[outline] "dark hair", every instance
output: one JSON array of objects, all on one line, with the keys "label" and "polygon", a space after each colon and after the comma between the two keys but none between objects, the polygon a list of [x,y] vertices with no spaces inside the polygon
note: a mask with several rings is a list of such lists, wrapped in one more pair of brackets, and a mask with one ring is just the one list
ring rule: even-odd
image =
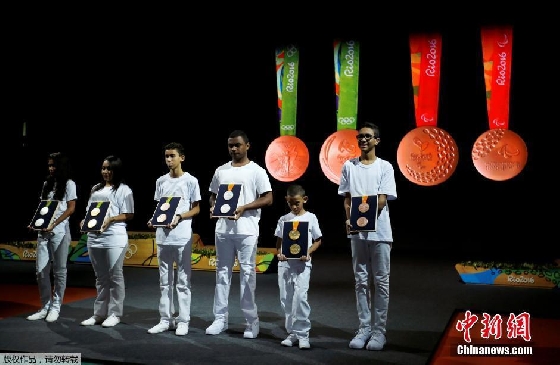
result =
[{"label": "dark hair", "polygon": [[[125,182],[124,177],[122,160],[118,157],[111,155],[106,157],[103,161],[109,162],[109,169],[112,173],[112,177],[111,181],[112,187],[113,192],[116,192],[121,184]],[[105,186],[105,182],[103,179],[100,183],[96,184],[92,190],[92,193],[101,189]]]},{"label": "dark hair", "polygon": [[67,181],[71,178],[71,167],[69,158],[60,152],[48,154],[48,161],[52,160],[55,168],[53,175],[47,176],[41,195],[41,199],[47,199],[48,193],[54,190],[54,200],[63,200],[66,190]]},{"label": "dark hair", "polygon": [[235,131],[231,132],[228,138],[233,138],[240,137],[243,139],[244,143],[249,143],[249,140],[247,135],[244,131],[240,130],[233,130]]},{"label": "dark hair", "polygon": [[290,185],[287,189],[287,196],[292,196],[290,197],[298,196],[298,195],[303,197],[304,196],[306,195],[305,189],[300,185],[296,184],[292,184],[294,185]]},{"label": "dark hair", "polygon": [[171,142],[164,146],[164,151],[167,150],[177,150],[179,156],[183,156],[185,155],[185,151],[183,145],[179,143],[175,142]]},{"label": "dark hair", "polygon": [[380,137],[380,133],[379,128],[376,124],[369,122],[365,122],[361,124],[358,129],[359,130],[363,128],[369,128],[373,130],[374,132],[374,137],[375,135],[377,139],[378,138]]}]

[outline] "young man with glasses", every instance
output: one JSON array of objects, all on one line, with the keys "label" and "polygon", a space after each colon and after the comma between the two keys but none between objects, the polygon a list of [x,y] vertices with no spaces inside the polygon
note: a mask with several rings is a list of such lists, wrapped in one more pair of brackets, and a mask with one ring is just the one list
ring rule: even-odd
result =
[{"label": "young man with glasses", "polygon": [[[361,151],[360,157],[347,160],[343,165],[338,194],[344,196],[344,207],[346,215],[346,226],[351,245],[352,262],[355,279],[355,289],[359,324],[359,328],[355,336],[349,344],[350,348],[361,349],[365,347],[369,350],[382,350],[386,342],[386,327],[389,297],[390,255],[393,239],[389,211],[388,200],[394,200],[397,196],[394,169],[391,163],[376,156],[376,147],[380,142],[378,125],[370,123],[364,123],[358,130],[357,138],[359,147]],[[374,231],[359,231],[359,227],[352,227],[350,220],[352,197],[367,197],[377,195],[377,206],[368,209],[376,209],[377,223]],[[369,279],[371,275],[373,282],[373,288]]]},{"label": "young man with glasses", "polygon": [[[244,338],[256,338],[260,329],[257,307],[255,300],[256,278],[256,255],[259,232],[259,224],[261,213],[261,208],[272,205],[273,199],[271,184],[266,170],[248,158],[247,152],[251,146],[247,136],[244,131],[236,130],[231,133],[228,138],[228,150],[231,157],[230,161],[218,167],[215,171],[210,184],[210,207],[211,217],[217,200],[226,197],[218,197],[220,185],[241,185],[237,206],[231,217],[218,217],[215,228],[216,266],[216,282],[213,312],[215,318],[213,322],[206,330],[207,335],[217,335],[228,329],[228,298],[231,284],[233,267],[236,256],[239,263],[240,271],[240,282],[241,308],[246,321],[246,327],[244,331]],[[225,199],[230,199],[233,194],[229,194]]]}]

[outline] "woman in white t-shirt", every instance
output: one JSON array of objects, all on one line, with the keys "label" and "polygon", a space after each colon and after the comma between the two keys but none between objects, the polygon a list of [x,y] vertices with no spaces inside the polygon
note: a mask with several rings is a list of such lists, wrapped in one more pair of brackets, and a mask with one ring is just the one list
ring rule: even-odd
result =
[{"label": "woman in white t-shirt", "polygon": [[[90,258],[96,277],[97,296],[94,305],[94,312],[93,316],[81,322],[81,325],[89,326],[101,323],[103,327],[112,327],[119,323],[122,315],[125,295],[125,283],[123,273],[123,266],[125,255],[128,245],[127,221],[131,220],[134,215],[134,204],[133,193],[130,187],[124,182],[122,160],[114,156],[109,156],[104,159],[101,170],[102,181],[92,188],[87,207],[93,202],[110,201],[108,212],[99,232],[88,232],[87,246]],[[83,220],[79,226],[83,226]]]}]

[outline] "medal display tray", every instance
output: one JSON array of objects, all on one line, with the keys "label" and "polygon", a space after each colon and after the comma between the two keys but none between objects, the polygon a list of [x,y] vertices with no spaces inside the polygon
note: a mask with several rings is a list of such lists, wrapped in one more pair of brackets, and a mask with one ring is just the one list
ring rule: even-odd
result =
[{"label": "medal display tray", "polygon": [[157,205],[153,215],[151,219],[151,223],[153,227],[165,227],[172,222],[177,210],[181,197],[161,197]]},{"label": "medal display tray", "polygon": [[99,202],[92,202],[89,206],[81,228],[81,232],[93,232],[97,233],[101,232],[101,228],[106,217],[108,213],[110,205],[110,201],[101,201]]},{"label": "medal display tray", "polygon": [[299,259],[303,256],[307,256],[309,242],[308,238],[309,230],[309,222],[298,221],[297,230],[298,234],[294,235],[289,233],[294,231],[294,221],[287,221],[289,222],[284,222],[281,253],[288,259]]},{"label": "medal display tray", "polygon": [[377,195],[370,195],[365,202],[370,208],[364,212],[360,210],[360,206],[365,203],[362,196],[356,197],[352,197],[351,203],[350,220],[351,227],[350,233],[369,231],[375,232],[377,228],[377,219],[378,215],[377,213],[378,199]]},{"label": "medal display tray", "polygon": [[[242,186],[241,184],[220,184],[218,192],[216,196],[216,200],[212,214],[212,218],[218,218],[222,217],[229,218],[234,217],[234,213],[237,208]],[[233,185],[230,191],[229,189],[229,185]],[[230,195],[230,199],[225,199]]]},{"label": "medal display tray", "polygon": [[57,209],[60,202],[56,200],[41,200],[35,213],[29,225],[33,230],[40,230],[48,228],[53,221],[54,215]]}]

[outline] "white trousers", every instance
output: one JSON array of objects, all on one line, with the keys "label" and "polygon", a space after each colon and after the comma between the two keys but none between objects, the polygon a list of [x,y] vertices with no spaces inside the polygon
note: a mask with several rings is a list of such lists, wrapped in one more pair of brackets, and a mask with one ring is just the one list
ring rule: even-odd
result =
[{"label": "white trousers", "polygon": [[308,296],[311,268],[301,261],[293,260],[289,262],[290,266],[278,266],[278,281],[281,307],[285,315],[285,327],[288,334],[295,334],[298,339],[304,338],[308,338],[311,327],[311,323],[309,319],[310,311],[310,306],[308,302]]},{"label": "white trousers", "polygon": [[[69,226],[67,224],[65,233],[40,233],[38,237],[36,253],[37,254],[36,263],[36,273],[42,309],[50,310],[50,308],[60,312],[66,287],[67,275],[67,265],[69,246],[71,242],[71,235]],[[51,262],[52,264],[54,285],[51,284]]]},{"label": "white trousers", "polygon": [[233,265],[236,257],[240,266],[240,306],[247,323],[252,323],[258,319],[257,308],[255,300],[256,278],[256,256],[258,236],[236,235],[230,235],[215,233],[216,259],[216,282],[213,313],[216,319],[221,318],[227,318],[228,314],[228,299],[231,285]]},{"label": "white trousers", "polygon": [[97,296],[94,303],[94,315],[104,318],[114,314],[118,317],[122,317],[125,294],[125,284],[123,272],[123,264],[127,247],[106,248],[88,247],[89,254],[96,277],[96,282]]},{"label": "white trousers", "polygon": [[[389,301],[390,254],[392,246],[390,242],[380,242],[364,240],[355,237],[351,238],[352,261],[355,278],[355,289],[359,322],[360,327],[385,334]],[[372,320],[372,307],[373,309],[373,323]]]},{"label": "white trousers", "polygon": [[[170,322],[173,318],[174,312],[174,293],[176,289],[179,312],[176,322],[184,322],[188,323],[190,320],[191,296],[191,256],[192,240],[189,240],[187,245],[182,246],[176,245],[157,245],[157,252],[159,271],[160,296],[159,307],[160,319]],[[177,264],[177,281],[175,284],[175,274],[174,263]]]}]

